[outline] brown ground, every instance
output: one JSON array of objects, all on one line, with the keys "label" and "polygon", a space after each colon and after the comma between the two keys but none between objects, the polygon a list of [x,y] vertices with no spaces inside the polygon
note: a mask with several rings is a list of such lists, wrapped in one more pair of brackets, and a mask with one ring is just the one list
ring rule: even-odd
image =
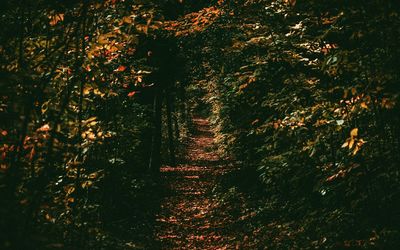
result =
[{"label": "brown ground", "polygon": [[237,243],[233,234],[226,230],[226,226],[231,220],[221,212],[221,207],[218,207],[217,201],[212,195],[212,189],[216,185],[217,177],[221,175],[225,172],[229,171],[229,166],[223,164],[220,158],[216,152],[212,151],[213,135],[207,120],[199,118],[195,118],[194,123],[197,128],[197,133],[191,136],[188,146],[186,159],[183,164],[180,164],[176,167],[163,166],[161,170],[162,176],[166,184],[167,194],[161,202],[161,210],[157,218],[158,223],[156,235],[160,243],[162,249],[233,249],[237,248]]}]

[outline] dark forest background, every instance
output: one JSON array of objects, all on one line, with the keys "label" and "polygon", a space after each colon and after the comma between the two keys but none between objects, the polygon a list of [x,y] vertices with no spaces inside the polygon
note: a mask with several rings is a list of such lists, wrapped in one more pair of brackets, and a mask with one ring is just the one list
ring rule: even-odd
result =
[{"label": "dark forest background", "polygon": [[244,228],[239,240],[247,243],[250,249],[319,249],[397,249],[400,245],[400,174],[399,167],[400,145],[399,107],[400,55],[400,2],[393,0],[344,1],[340,0],[233,0],[227,1],[51,0],[9,0],[1,4],[0,11],[0,218],[0,249],[156,249],[160,247],[153,239],[154,221],[163,192],[159,179],[160,165],[175,165],[184,151],[185,139],[191,132],[191,120],[194,115],[208,117],[215,131],[215,150],[238,167],[224,176],[214,191],[223,206],[228,208],[235,220],[232,228]]}]

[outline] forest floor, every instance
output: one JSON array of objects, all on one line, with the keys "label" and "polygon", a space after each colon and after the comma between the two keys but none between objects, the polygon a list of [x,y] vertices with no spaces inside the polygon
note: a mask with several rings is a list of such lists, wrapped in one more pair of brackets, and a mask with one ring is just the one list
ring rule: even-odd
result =
[{"label": "forest floor", "polygon": [[202,118],[196,118],[193,120],[195,131],[190,137],[188,143],[186,156],[182,163],[174,167],[166,166],[162,167],[161,172],[163,180],[166,190],[166,194],[161,202],[161,208],[160,212],[157,216],[156,236],[162,249],[237,249],[239,244],[236,239],[235,233],[228,229],[232,221],[230,217],[223,209],[218,202],[217,198],[213,196],[213,188],[217,185],[219,177],[231,170],[232,166],[223,161],[220,157],[213,149],[213,134],[207,120]]}]

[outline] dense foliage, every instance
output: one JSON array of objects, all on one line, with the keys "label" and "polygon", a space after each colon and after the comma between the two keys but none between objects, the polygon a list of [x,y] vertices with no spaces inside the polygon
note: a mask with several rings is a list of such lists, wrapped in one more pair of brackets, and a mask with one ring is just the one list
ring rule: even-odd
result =
[{"label": "dense foliage", "polygon": [[237,165],[238,171],[226,175],[216,193],[223,206],[228,201],[237,222],[231,226],[247,228],[238,236],[252,248],[341,248],[350,247],[395,249],[400,243],[400,177],[399,166],[400,144],[399,69],[400,5],[396,0],[340,1],[253,0],[209,1],[170,1],[100,0],[80,1],[16,0],[3,2],[0,12],[1,27],[0,32],[0,192],[2,199],[0,209],[0,249],[51,248],[96,249],[158,248],[153,242],[152,225],[160,194],[158,177],[160,164],[175,165],[176,143],[186,134],[192,113],[210,116],[215,132],[216,149]]},{"label": "dense foliage", "polygon": [[211,115],[217,131],[218,145],[221,151],[235,158],[241,167],[237,177],[232,177],[230,185],[247,188],[253,200],[259,198],[259,203],[253,206],[252,223],[259,223],[263,235],[267,235],[259,244],[275,247],[370,247],[374,246],[392,248],[400,245],[399,168],[399,74],[398,69],[400,52],[397,44],[400,30],[399,5],[396,1],[297,1],[244,1],[219,8],[224,14],[195,35],[177,32],[178,39],[184,44],[184,53],[188,58],[197,59],[190,62],[191,80],[204,90],[203,101],[211,105]]},{"label": "dense foliage", "polygon": [[[152,236],[148,225],[141,225],[152,213],[151,209],[158,206],[153,196],[155,179],[150,175],[149,166],[159,168],[160,160],[161,127],[163,100],[168,91],[168,129],[173,125],[179,137],[178,118],[172,112],[171,107],[175,101],[173,86],[167,86],[174,78],[165,77],[167,71],[173,75],[173,67],[164,67],[173,47],[168,48],[165,37],[159,30],[163,16],[164,2],[108,1],[8,1],[2,4],[0,16],[3,25],[0,31],[1,91],[0,116],[0,148],[1,156],[0,189],[2,200],[0,209],[1,249],[8,248],[18,249],[72,246],[76,249],[114,244],[110,231],[119,238],[117,228],[125,218],[129,218],[129,228],[134,232],[124,232],[144,238]],[[153,111],[153,103],[156,95],[158,104],[157,116]]]}]

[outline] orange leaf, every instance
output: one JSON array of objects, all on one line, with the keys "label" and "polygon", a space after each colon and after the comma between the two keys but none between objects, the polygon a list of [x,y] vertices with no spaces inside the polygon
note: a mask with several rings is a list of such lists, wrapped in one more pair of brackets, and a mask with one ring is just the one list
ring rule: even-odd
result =
[{"label": "orange leaf", "polygon": [[127,96],[129,97],[133,97],[136,93],[136,91],[131,91],[133,92],[129,92]]},{"label": "orange leaf", "polygon": [[284,2],[287,4],[291,5],[292,7],[295,6],[296,2],[296,0],[285,0]]},{"label": "orange leaf", "polygon": [[50,128],[49,124],[46,124],[41,127],[37,129],[37,132],[46,132],[50,130]]},{"label": "orange leaf", "polygon": [[126,66],[121,65],[115,70],[118,72],[122,72],[126,70]]},{"label": "orange leaf", "polygon": [[331,176],[326,179],[326,181],[331,181],[335,179],[336,177],[337,179],[337,175],[335,174]]},{"label": "orange leaf", "polygon": [[241,91],[246,88],[247,88],[248,84],[249,83],[246,83],[239,86],[239,91]]},{"label": "orange leaf", "polygon": [[362,108],[367,109],[368,109],[368,105],[364,102],[363,102],[360,104]]},{"label": "orange leaf", "polygon": [[131,17],[130,16],[126,16],[122,18],[122,20],[123,22],[128,24],[132,24],[133,21]]},{"label": "orange leaf", "polygon": [[31,162],[35,154],[35,149],[33,146],[32,149],[30,153],[29,154],[29,159]]},{"label": "orange leaf", "polygon": [[51,26],[55,26],[59,21],[63,21],[64,19],[64,14],[60,13],[61,14],[57,14],[51,17],[50,18],[50,24]]}]

